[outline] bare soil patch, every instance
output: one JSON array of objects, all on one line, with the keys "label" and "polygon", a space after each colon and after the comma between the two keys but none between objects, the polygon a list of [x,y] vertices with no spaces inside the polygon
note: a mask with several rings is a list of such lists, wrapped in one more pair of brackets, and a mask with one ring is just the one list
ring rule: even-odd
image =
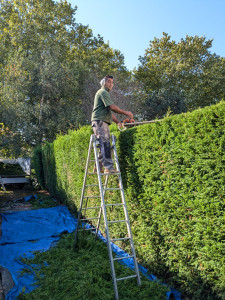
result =
[{"label": "bare soil patch", "polygon": [[6,186],[6,192],[5,192],[2,190],[0,190],[0,207],[6,202],[21,199],[27,196],[34,195],[42,194],[49,195],[48,191],[44,190],[35,190],[32,186],[28,185],[21,187],[18,185],[8,185],[10,186]]}]

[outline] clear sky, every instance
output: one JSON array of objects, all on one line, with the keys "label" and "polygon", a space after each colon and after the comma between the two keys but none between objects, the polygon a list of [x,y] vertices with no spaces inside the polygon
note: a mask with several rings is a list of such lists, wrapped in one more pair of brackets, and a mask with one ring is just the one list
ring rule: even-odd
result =
[{"label": "clear sky", "polygon": [[128,0],[114,0],[109,1],[101,0],[67,0],[73,5],[78,7],[76,14],[76,22],[85,25],[89,25],[96,37],[98,33],[103,37],[105,42],[109,41],[110,47],[120,50],[125,58],[125,65],[131,70],[139,65],[138,57],[143,56],[149,45],[149,41],[153,40],[154,37],[161,38],[164,31],[170,35],[172,40],[179,42],[181,38],[185,39],[186,35],[193,36],[204,36],[208,39],[213,39],[213,45],[210,51],[225,58],[225,0]]}]

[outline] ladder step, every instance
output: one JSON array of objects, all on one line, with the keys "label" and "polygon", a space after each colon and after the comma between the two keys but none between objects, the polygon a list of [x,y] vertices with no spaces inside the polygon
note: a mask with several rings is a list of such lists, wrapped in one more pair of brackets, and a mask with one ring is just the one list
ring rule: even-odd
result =
[{"label": "ladder step", "polygon": [[118,204],[105,204],[106,207],[111,206],[123,206],[125,204],[121,203],[116,203]]},{"label": "ladder step", "polygon": [[106,188],[103,190],[121,190],[121,188]]},{"label": "ladder step", "polygon": [[[88,184],[90,185],[85,185],[85,187],[95,187],[93,186],[99,187],[99,185],[97,184]],[[106,184],[102,184],[103,188],[105,185]]]},{"label": "ladder step", "polygon": [[[95,162],[95,159],[91,159],[88,161],[92,162]],[[102,162],[102,159],[98,159],[99,162]]]},{"label": "ladder step", "polygon": [[[122,173],[118,171],[119,172],[113,173],[98,173],[101,175],[119,175]],[[97,175],[97,172],[89,172],[86,174],[93,175]]]},{"label": "ladder step", "polygon": [[129,279],[137,277],[137,275],[133,275],[129,276],[115,279],[118,281],[122,280]]},{"label": "ladder step", "polygon": [[91,230],[96,230],[96,228],[81,228],[79,229],[78,230],[78,231],[82,231]]},{"label": "ladder step", "polygon": [[78,229],[78,231],[82,231],[93,230],[97,230],[97,228],[80,228],[82,229]]},{"label": "ladder step", "polygon": [[91,220],[100,219],[97,217],[94,217],[90,218],[80,219],[80,221],[86,221]]},{"label": "ladder step", "polygon": [[[88,161],[92,162],[95,162],[95,159],[91,159]],[[98,159],[99,162],[102,162],[102,159]],[[114,159],[112,159],[112,161],[117,161]]]},{"label": "ladder step", "polygon": [[111,224],[114,223],[118,223],[127,222],[127,220],[118,220],[114,221],[110,221],[107,223]]},{"label": "ladder step", "polygon": [[122,173],[118,171],[119,172],[113,173],[99,173],[102,175],[120,175]]},{"label": "ladder step", "polygon": [[129,237],[125,237],[123,238],[118,238],[109,240],[111,241],[111,242],[124,240],[128,240],[131,238]]},{"label": "ladder step", "polygon": [[100,196],[85,196],[82,198],[100,198]]},{"label": "ladder step", "polygon": [[[97,172],[89,172],[86,174],[93,175],[97,175]],[[106,173],[100,173],[101,175]]]},{"label": "ladder step", "polygon": [[127,256],[125,257],[121,257],[115,258],[112,260],[118,261],[116,260],[121,260],[125,259],[134,258],[134,256]]},{"label": "ladder step", "polygon": [[82,208],[82,210],[94,209],[98,209],[102,207],[100,206],[96,206],[94,207]]}]

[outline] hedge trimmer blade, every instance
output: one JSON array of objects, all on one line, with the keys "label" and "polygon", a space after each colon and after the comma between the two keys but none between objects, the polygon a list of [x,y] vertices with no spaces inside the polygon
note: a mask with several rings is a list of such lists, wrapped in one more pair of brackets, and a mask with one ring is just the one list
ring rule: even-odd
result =
[{"label": "hedge trimmer blade", "polygon": [[160,120],[162,119],[147,121],[136,121],[133,119],[128,119],[128,118],[123,121],[122,121],[121,125],[123,126],[118,126],[119,130],[122,131],[123,131],[130,127],[134,127],[134,126],[146,124],[151,123],[155,123],[163,120]]},{"label": "hedge trimmer blade", "polygon": [[159,120],[144,121],[134,121],[129,123],[127,122],[126,122],[122,124],[127,127],[131,127],[135,126],[140,125],[151,123],[154,123],[162,121],[161,119],[157,119]]}]

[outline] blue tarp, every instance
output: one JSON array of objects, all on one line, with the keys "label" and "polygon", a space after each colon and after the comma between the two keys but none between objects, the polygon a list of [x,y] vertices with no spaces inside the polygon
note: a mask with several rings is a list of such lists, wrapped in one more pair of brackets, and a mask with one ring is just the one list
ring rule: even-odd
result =
[{"label": "blue tarp", "polygon": [[74,231],[76,225],[76,221],[65,206],[58,206],[51,208],[17,212],[13,213],[8,213],[2,214],[2,236],[0,240],[0,265],[6,268],[11,272],[15,285],[8,293],[6,299],[16,299],[16,296],[20,293],[25,286],[27,291],[31,291],[34,287],[30,285],[35,281],[33,275],[19,276],[20,271],[27,266],[22,263],[18,258],[21,256],[32,257],[32,251],[46,251],[51,247],[52,243],[58,241],[60,234],[64,232],[70,232]]},{"label": "blue tarp", "polygon": [[[0,265],[3,267],[8,269],[12,275],[15,285],[8,293],[5,300],[13,300],[21,292],[23,287],[25,287],[27,292],[31,291],[36,287],[31,285],[34,283],[34,275],[20,275],[21,270],[29,266],[23,264],[19,259],[21,256],[32,257],[34,251],[47,251],[60,238],[60,234],[67,232],[69,233],[74,231],[76,227],[77,221],[70,213],[68,209],[64,206],[58,206],[51,208],[0,214],[2,217],[2,236],[0,240]],[[114,244],[112,244],[113,251],[119,256],[126,256],[129,255]],[[176,300],[182,299],[178,291],[171,289],[171,292],[167,292],[167,299],[169,299],[170,294],[173,294]],[[141,271],[151,280],[158,280],[154,275],[150,275],[146,269],[139,265]],[[132,268],[134,268],[132,260],[127,259],[122,262]],[[105,243],[106,241],[99,231],[99,236]]]}]

